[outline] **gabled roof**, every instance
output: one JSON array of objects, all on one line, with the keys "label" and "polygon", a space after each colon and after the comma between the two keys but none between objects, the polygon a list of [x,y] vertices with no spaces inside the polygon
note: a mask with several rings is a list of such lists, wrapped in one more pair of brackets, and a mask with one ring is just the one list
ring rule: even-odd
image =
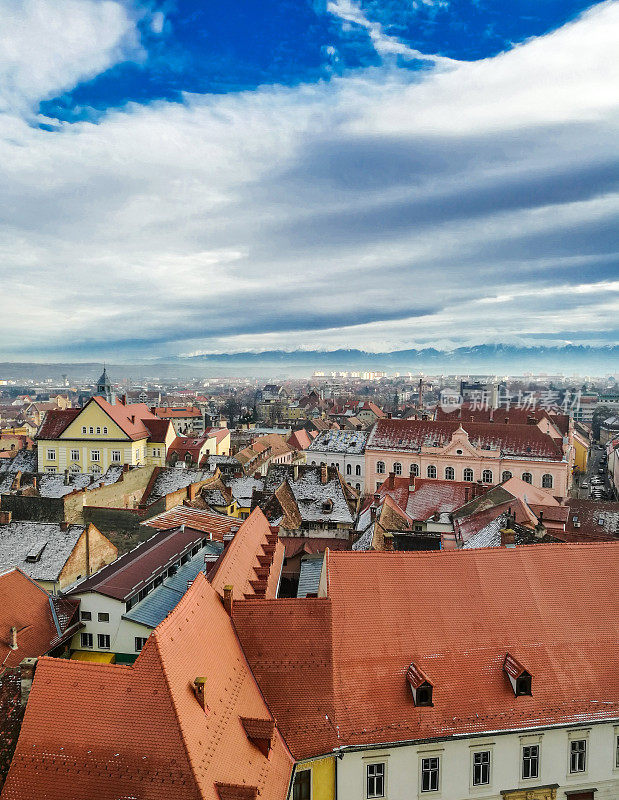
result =
[{"label": "gabled roof", "polygon": [[[260,797],[281,800],[286,796],[293,762],[277,729],[273,730],[272,748],[268,759],[248,734],[241,720],[263,720],[265,729],[273,719],[245,659],[231,621],[215,591],[200,574],[166,621],[156,627],[133,666],[122,666],[46,658],[39,661],[18,744],[2,795],[3,800],[22,800],[27,797],[51,800],[82,800],[87,797],[109,800],[140,797],[152,800],[221,800],[218,785],[253,788]],[[193,690],[195,678],[203,678],[205,711]]]},{"label": "gabled roof", "polygon": [[28,577],[38,581],[57,581],[62,570],[77,544],[85,529],[85,525],[71,525],[64,529],[59,523],[49,523],[25,521],[16,521],[6,525],[0,525],[0,571],[18,566]]},{"label": "gabled roof", "polygon": [[259,508],[256,508],[242,524],[232,540],[227,544],[221,557],[208,574],[208,578],[217,592],[223,596],[225,587],[229,585],[234,587],[233,597],[238,598],[254,596],[272,598],[276,596],[284,555],[284,547],[279,541],[276,528],[272,529],[267,519]]},{"label": "gabled roof", "polygon": [[[555,460],[563,460],[562,446],[534,425],[511,424],[499,425],[493,423],[465,422],[462,426],[467,433],[471,444],[480,448],[498,449],[506,456],[520,457],[525,459],[540,458]],[[368,439],[366,450],[417,451],[424,446],[444,446],[450,443],[453,433],[461,426],[458,420],[437,421],[415,420],[383,419],[377,421]]]},{"label": "gabled roof", "polygon": [[[242,601],[235,605],[235,625],[252,669],[296,759],[328,753],[334,748],[436,738],[513,729],[519,730],[619,718],[619,676],[616,641],[619,635],[617,566],[618,544],[556,544],[475,550],[408,552],[326,552],[327,598],[310,600]],[[507,652],[515,654],[535,678],[533,697],[516,697],[503,667]],[[430,677],[434,687],[432,708],[415,708],[405,676],[411,662]]]},{"label": "gabled roof", "polygon": [[187,407],[154,407],[154,414],[161,419],[166,419],[185,418],[189,417],[193,418],[202,417],[202,411],[198,408],[189,406]]},{"label": "gabled roof", "polygon": [[[76,613],[79,606],[79,601],[69,598],[52,597],[24,573],[15,567],[0,574],[0,677],[4,669],[16,667],[25,658],[35,658],[45,654],[56,647],[75,632],[74,626],[77,622]],[[11,646],[12,639],[11,630],[16,627],[17,650],[13,650]]]},{"label": "gabled roof", "polygon": [[183,525],[207,534],[211,538],[218,541],[223,541],[223,536],[238,529],[241,520],[220,514],[183,505],[179,505],[140,523],[142,525],[162,530],[169,530]]},{"label": "gabled roof", "polygon": [[82,594],[88,592],[94,592],[123,601],[133,596],[160,574],[167,567],[178,561],[195,547],[201,544],[205,536],[204,532],[187,527],[182,529],[166,530],[158,532],[88,578],[75,585],[71,590],[70,594]]},{"label": "gabled roof", "polygon": [[68,409],[56,409],[46,412],[44,419],[35,436],[35,439],[49,440],[58,438],[69,425],[81,412],[82,408],[70,408]]}]

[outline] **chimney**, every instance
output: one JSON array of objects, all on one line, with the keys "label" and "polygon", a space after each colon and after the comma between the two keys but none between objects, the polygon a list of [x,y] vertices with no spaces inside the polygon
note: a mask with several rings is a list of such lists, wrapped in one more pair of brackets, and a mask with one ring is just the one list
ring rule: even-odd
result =
[{"label": "chimney", "polygon": [[470,498],[470,489],[467,485],[464,490],[464,502],[465,504],[469,502]]},{"label": "chimney", "polygon": [[195,483],[193,483],[188,486],[188,498],[191,502],[195,500],[198,493],[199,489],[198,485]]},{"label": "chimney", "polygon": [[293,480],[297,482],[299,475],[299,465],[294,463],[293,468]]},{"label": "chimney", "polygon": [[69,473],[69,469],[65,469],[64,472],[64,485],[69,485],[70,483]]},{"label": "chimney", "polygon": [[38,476],[33,476],[32,481],[32,486],[38,493]]},{"label": "chimney", "polygon": [[31,689],[38,658],[26,658],[19,664],[21,691],[21,705],[22,707],[26,705]]},{"label": "chimney", "polygon": [[63,521],[60,522],[60,530],[63,531],[67,531],[69,527],[69,523],[68,522],[63,520]]},{"label": "chimney", "polygon": [[387,418],[390,419],[392,419],[392,412],[388,412],[387,414]]},{"label": "chimney", "polygon": [[21,479],[22,475],[21,471],[18,471],[15,475],[11,487],[12,490],[17,490],[21,488]]},{"label": "chimney", "polygon": [[328,481],[328,469],[326,465],[321,467],[321,482],[324,486]]},{"label": "chimney", "polygon": [[12,512],[10,511],[0,511],[0,525],[6,525],[10,524],[12,516]]},{"label": "chimney", "polygon": [[515,531],[510,528],[502,528],[500,532],[501,542],[501,546],[505,547],[512,548],[516,546],[515,539]]},{"label": "chimney", "polygon": [[224,588],[223,605],[230,617],[232,617],[233,613],[233,585],[226,585]]},{"label": "chimney", "polygon": [[207,713],[210,711],[206,703],[205,694],[205,689],[206,677],[195,677],[193,684],[193,689],[195,696],[203,710]]},{"label": "chimney", "polygon": [[535,425],[536,423],[535,417],[531,415],[529,415],[527,419],[527,424],[531,425]]},{"label": "chimney", "polygon": [[394,551],[394,538],[393,534],[389,532],[384,532],[384,551]]},{"label": "chimney", "polygon": [[11,639],[10,648],[14,651],[18,649],[18,645],[17,636],[18,631],[16,626],[12,626],[10,630]]},{"label": "chimney", "polygon": [[119,403],[120,404],[124,406],[128,405],[127,404],[127,396],[125,393],[117,398]]}]

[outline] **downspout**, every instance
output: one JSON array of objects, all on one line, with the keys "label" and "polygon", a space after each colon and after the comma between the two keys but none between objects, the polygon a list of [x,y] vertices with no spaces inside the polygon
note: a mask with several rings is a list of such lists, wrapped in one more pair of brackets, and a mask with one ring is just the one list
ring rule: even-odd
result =
[{"label": "downspout", "polygon": [[86,528],[85,534],[86,552],[86,571],[87,577],[91,575],[90,566],[90,539],[89,541],[90,523]]},{"label": "downspout", "polygon": [[337,800],[338,796],[338,763],[340,758],[339,753],[335,758],[335,783],[334,800]]}]

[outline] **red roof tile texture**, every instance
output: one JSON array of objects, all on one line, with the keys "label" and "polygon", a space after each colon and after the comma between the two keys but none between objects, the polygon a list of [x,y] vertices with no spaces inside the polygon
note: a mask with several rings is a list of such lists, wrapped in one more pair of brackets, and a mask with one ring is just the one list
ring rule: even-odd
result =
[{"label": "red roof tile texture", "polygon": [[[266,517],[260,509],[256,508],[242,524],[232,540],[227,544],[223,553],[209,573],[209,579],[215,590],[223,597],[225,586],[233,585],[233,597],[237,599],[258,595],[269,598],[275,598],[284,556],[284,547],[277,537],[276,529],[272,530]],[[269,556],[270,564],[261,565],[258,556]],[[263,580],[264,584],[257,584]]]},{"label": "red roof tile texture", "polygon": [[194,530],[201,531],[208,534],[210,538],[216,541],[223,541],[224,534],[227,534],[239,528],[241,520],[220,514],[183,505],[179,505],[144,521],[141,525],[161,530],[168,530],[184,525]]},{"label": "red roof tile texture", "polygon": [[57,439],[68,426],[78,415],[83,410],[78,408],[63,409],[48,411],[45,415],[43,422],[36,435],[36,439]]},{"label": "red roof tile texture", "polygon": [[[507,455],[520,456],[526,458],[537,457],[559,460],[563,458],[561,445],[544,433],[535,425],[497,425],[493,423],[463,422],[462,426],[468,434],[470,442],[476,447],[498,449]],[[377,421],[368,439],[366,452],[374,450],[393,450],[398,451],[417,450],[423,446],[444,446],[450,443],[452,434],[461,426],[459,421],[438,421],[383,419]]]},{"label": "red roof tile texture", "polygon": [[[252,668],[295,758],[311,757],[340,746],[415,740],[441,736],[619,718],[619,676],[616,641],[619,636],[619,582],[617,578],[619,544],[555,544],[459,551],[327,553],[328,599],[249,602],[235,604],[234,622]],[[503,666],[506,653],[515,654],[533,676],[533,697],[515,697]],[[434,686],[433,707],[415,707],[406,678],[407,669],[413,661]]]},{"label": "red roof tile texture", "polygon": [[[65,632],[73,622],[79,604],[77,600],[65,598],[51,598],[48,593],[18,569],[15,568],[0,574],[0,676],[5,668],[17,667],[23,659],[37,657],[45,654],[57,646],[63,639]],[[12,628],[15,628],[15,634],[17,649],[12,649]],[[57,627],[52,610],[52,602],[58,623]]]},{"label": "red roof tile texture", "polygon": [[[3,800],[82,800],[90,796],[102,800],[137,797],[147,800],[220,800],[218,785],[254,787],[260,797],[284,800],[289,783],[292,761],[279,732],[275,731],[269,760],[247,736],[241,718],[272,719],[243,654],[230,619],[212,587],[200,574],[174,611],[153,633],[133,666],[122,666],[43,658],[39,662],[14,760],[1,796]],[[193,692],[193,681],[204,676],[205,711]]]}]

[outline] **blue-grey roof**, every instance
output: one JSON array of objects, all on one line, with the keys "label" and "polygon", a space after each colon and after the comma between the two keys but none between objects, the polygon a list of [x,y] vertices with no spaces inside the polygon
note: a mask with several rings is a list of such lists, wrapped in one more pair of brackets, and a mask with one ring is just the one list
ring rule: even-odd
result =
[{"label": "blue-grey roof", "polygon": [[124,614],[123,618],[154,628],[163,621],[179,602],[187,590],[189,581],[193,581],[200,571],[204,571],[205,563],[204,558],[206,554],[220,555],[224,544],[217,542],[209,541],[191,560],[179,567],[175,575],[166,578],[162,584],[150,592],[146,597]]},{"label": "blue-grey roof", "polygon": [[317,594],[319,586],[324,557],[324,553],[316,556],[304,557],[301,562],[300,575],[297,596],[299,598],[303,598],[310,594]]}]

